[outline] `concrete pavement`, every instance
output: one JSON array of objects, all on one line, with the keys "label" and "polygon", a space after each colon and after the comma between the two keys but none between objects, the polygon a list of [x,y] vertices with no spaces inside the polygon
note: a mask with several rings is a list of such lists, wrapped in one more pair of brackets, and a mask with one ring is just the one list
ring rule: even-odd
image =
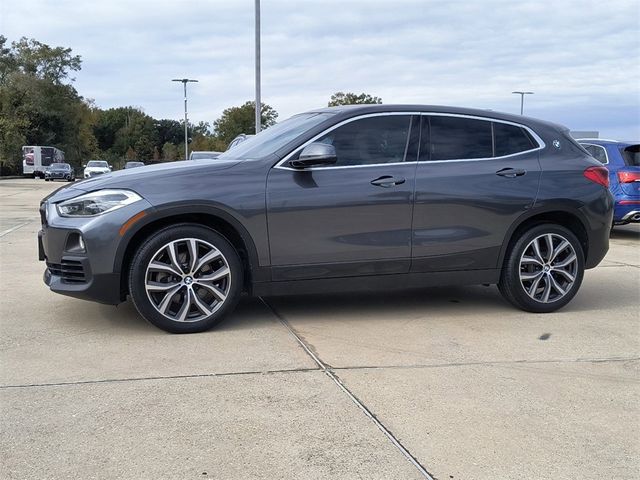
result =
[{"label": "concrete pavement", "polygon": [[[38,199],[59,186],[32,179],[0,182],[0,327],[1,477],[15,478],[426,478],[409,457],[437,479],[554,478],[639,478],[640,377],[638,372],[640,345],[640,229],[631,226],[614,230],[610,252],[601,267],[587,272],[581,291],[564,310],[548,315],[529,315],[505,304],[494,287],[435,288],[396,293],[296,297],[243,300],[235,313],[216,330],[196,335],[169,336],[143,321],[129,302],[116,308],[54,295],[41,282],[44,264],[37,261],[35,235],[39,228]],[[294,336],[328,369],[324,373]]]}]

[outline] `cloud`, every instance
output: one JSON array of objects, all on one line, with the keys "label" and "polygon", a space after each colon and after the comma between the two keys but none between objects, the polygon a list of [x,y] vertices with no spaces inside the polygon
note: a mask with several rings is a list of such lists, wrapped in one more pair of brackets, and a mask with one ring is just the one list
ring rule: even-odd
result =
[{"label": "cloud", "polygon": [[[637,1],[524,1],[496,0],[474,1],[342,1],[302,2],[262,0],[262,99],[280,111],[280,118],[325,104],[332,93],[339,90],[365,92],[382,97],[385,103],[450,104],[519,112],[519,98],[510,91],[524,89],[536,92],[525,100],[526,113],[562,123],[574,129],[593,128],[608,136],[640,138],[640,36],[637,29],[640,7]],[[103,107],[137,104],[156,117],[180,118],[182,114],[181,86],[170,82],[171,78],[189,76],[201,82],[189,86],[190,118],[212,122],[226,107],[240,104],[254,96],[253,1],[130,2],[119,0],[101,2],[25,0],[18,2],[0,0],[0,30],[13,41],[21,36],[33,37],[50,44],[68,46],[83,57],[83,69],[77,76],[77,90]]]}]

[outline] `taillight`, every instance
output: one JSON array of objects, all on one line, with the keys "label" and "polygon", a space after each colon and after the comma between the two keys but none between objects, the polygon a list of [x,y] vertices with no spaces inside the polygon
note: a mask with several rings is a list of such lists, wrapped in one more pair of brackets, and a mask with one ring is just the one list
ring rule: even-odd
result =
[{"label": "taillight", "polygon": [[618,179],[620,183],[630,183],[638,181],[640,181],[640,172],[622,171],[618,171],[617,173]]},{"label": "taillight", "polygon": [[583,174],[586,178],[607,188],[609,187],[609,173],[607,167],[597,166],[592,166],[584,170]]}]

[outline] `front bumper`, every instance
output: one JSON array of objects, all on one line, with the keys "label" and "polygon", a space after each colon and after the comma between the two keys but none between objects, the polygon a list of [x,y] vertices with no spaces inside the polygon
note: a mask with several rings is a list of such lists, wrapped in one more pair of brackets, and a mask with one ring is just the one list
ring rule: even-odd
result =
[{"label": "front bumper", "polygon": [[[38,258],[47,263],[43,279],[45,284],[54,292],[73,297],[109,304],[118,304],[125,300],[125,293],[121,288],[121,280],[120,265],[115,264],[116,254],[122,240],[118,230],[124,223],[142,210],[146,210],[151,205],[145,199],[104,215],[86,218],[69,218],[57,216],[55,205],[44,202],[41,206],[42,229],[38,234]],[[79,247],[78,238],[80,234],[84,243],[84,249]]]},{"label": "front bumper", "polygon": [[[46,267],[43,277],[43,281],[53,292],[73,297],[114,305],[122,302],[122,297],[120,289],[120,274],[114,272],[97,274],[93,272],[90,260],[86,255],[71,254],[64,252],[69,233],[76,233],[76,232],[44,227],[38,234],[39,259],[46,262]],[[61,252],[57,255],[55,251]]]},{"label": "front bumper", "polygon": [[98,176],[103,175],[111,172],[105,171],[92,171],[88,172],[84,172],[84,178],[92,178]]}]

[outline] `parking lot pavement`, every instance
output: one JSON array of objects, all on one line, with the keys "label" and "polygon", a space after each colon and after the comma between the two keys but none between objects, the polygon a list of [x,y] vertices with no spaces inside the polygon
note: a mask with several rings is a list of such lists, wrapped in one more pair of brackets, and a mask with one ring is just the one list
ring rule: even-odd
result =
[{"label": "parking lot pavement", "polygon": [[[431,288],[407,292],[277,298],[242,301],[237,312],[217,329],[200,335],[165,335],[139,318],[130,303],[109,307],[55,295],[42,284],[43,263],[37,261],[35,238],[38,227],[38,199],[58,186],[35,180],[0,181],[1,337],[0,342],[1,478],[423,478],[408,456],[438,479],[554,478],[638,478],[640,451],[639,365],[640,339],[640,229],[636,226],[618,228],[612,233],[611,249],[602,266],[587,272],[581,291],[563,311],[545,315],[526,314],[505,304],[494,287]],[[295,334],[327,370],[323,373],[291,334]],[[367,413],[382,422],[377,429]]]},{"label": "parking lot pavement", "polygon": [[612,234],[611,249],[602,267],[587,271],[581,290],[567,308],[551,314],[534,315],[516,310],[504,302],[495,287],[432,288],[409,292],[301,297],[270,299],[270,303],[324,362],[330,365],[343,382],[436,478],[555,478],[637,478],[640,470],[640,378],[639,374],[640,332],[640,230],[636,226],[616,228]]}]

